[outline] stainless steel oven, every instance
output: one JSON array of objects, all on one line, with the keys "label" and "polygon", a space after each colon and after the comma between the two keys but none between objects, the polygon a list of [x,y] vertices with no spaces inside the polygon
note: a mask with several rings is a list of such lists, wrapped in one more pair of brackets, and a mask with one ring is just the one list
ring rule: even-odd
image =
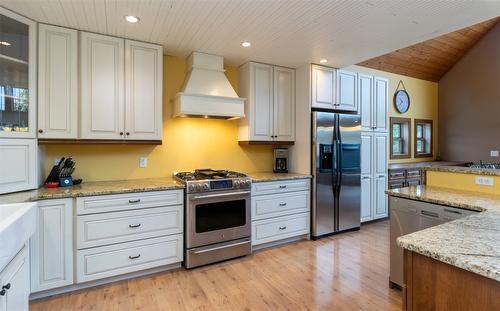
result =
[{"label": "stainless steel oven", "polygon": [[221,179],[199,179],[188,181],[186,189],[185,230],[185,257],[184,264],[186,268],[190,268],[232,258],[246,255],[251,253],[251,183],[249,178],[244,175],[229,175]]}]

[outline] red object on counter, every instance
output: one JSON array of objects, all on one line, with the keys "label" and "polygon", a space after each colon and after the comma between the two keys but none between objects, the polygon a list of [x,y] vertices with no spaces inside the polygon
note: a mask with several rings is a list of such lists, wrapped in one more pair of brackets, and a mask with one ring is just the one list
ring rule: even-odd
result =
[{"label": "red object on counter", "polygon": [[47,188],[57,188],[59,186],[59,182],[48,182],[45,184]]}]

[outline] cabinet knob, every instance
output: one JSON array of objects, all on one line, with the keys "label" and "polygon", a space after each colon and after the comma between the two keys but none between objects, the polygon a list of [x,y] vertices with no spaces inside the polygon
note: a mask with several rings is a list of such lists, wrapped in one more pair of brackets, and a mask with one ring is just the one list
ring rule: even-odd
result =
[{"label": "cabinet knob", "polygon": [[5,296],[6,295],[6,291],[7,290],[3,289],[1,290],[0,291],[0,296]]},{"label": "cabinet knob", "polygon": [[130,134],[130,132],[126,132],[126,135],[129,136]]},{"label": "cabinet knob", "polygon": [[43,133],[43,129],[39,129],[38,132],[39,133]]},{"label": "cabinet knob", "polygon": [[122,136],[124,135],[124,132],[120,132],[119,135]]},{"label": "cabinet knob", "polygon": [[9,290],[11,287],[11,283],[9,283],[5,285],[1,288],[4,289]]}]

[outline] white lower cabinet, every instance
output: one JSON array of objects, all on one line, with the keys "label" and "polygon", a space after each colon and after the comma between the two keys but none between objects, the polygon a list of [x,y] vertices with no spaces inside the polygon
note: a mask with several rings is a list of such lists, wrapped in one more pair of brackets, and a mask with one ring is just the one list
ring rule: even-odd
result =
[{"label": "white lower cabinet", "polygon": [[76,262],[77,270],[76,274],[78,283],[90,281],[138,271],[160,266],[181,262],[183,258],[183,234],[177,234],[169,236],[136,241],[86,249],[77,251],[77,255]]},{"label": "white lower cabinet", "polygon": [[36,230],[30,241],[31,253],[31,292],[37,292],[51,289],[73,284],[73,208],[72,199],[58,199],[56,200],[43,200],[38,202],[38,217]]},{"label": "white lower cabinet", "polygon": [[309,234],[310,228],[310,179],[294,180],[263,182],[253,183],[252,188],[252,245],[255,246],[301,236]]},{"label": "white lower cabinet", "polygon": [[0,311],[28,311],[29,309],[30,280],[28,248],[25,245],[16,256],[0,273]]}]

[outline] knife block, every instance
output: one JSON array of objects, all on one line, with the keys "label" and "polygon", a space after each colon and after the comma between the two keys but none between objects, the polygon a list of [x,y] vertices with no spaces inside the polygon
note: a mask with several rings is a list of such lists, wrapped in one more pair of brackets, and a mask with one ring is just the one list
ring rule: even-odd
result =
[{"label": "knife block", "polygon": [[73,185],[73,181],[71,176],[69,177],[63,177],[59,178],[59,186],[62,187],[72,186]]}]

